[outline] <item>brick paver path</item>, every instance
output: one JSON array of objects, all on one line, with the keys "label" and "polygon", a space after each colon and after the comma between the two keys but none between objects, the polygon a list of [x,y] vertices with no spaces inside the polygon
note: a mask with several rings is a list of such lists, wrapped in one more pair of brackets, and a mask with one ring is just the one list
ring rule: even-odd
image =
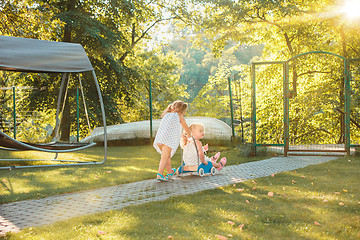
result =
[{"label": "brick paver path", "polygon": [[0,236],[10,231],[16,232],[24,228],[48,224],[78,216],[90,214],[122,208],[130,205],[141,204],[146,202],[164,200],[171,196],[189,194],[207,189],[211,189],[251,179],[267,176],[273,174],[305,167],[309,165],[320,164],[337,158],[335,157],[303,156],[292,156],[290,157],[276,157],[265,160],[224,167],[222,171],[214,176],[207,176],[201,177],[197,176],[175,177],[174,180],[166,183],[159,183],[154,179],[91,190],[53,196],[41,199],[21,201],[4,204],[0,204]]}]

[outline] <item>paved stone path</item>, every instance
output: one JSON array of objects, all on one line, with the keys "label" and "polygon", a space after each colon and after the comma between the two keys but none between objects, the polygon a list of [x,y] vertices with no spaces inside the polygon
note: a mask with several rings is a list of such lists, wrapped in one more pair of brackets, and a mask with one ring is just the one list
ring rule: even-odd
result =
[{"label": "paved stone path", "polygon": [[337,158],[335,157],[299,156],[292,156],[290,157],[277,157],[265,160],[224,167],[222,171],[214,176],[207,176],[201,177],[197,176],[175,177],[174,180],[166,183],[158,182],[154,179],[102,188],[72,193],[53,196],[41,199],[21,201],[4,204],[0,204],[0,236],[5,234],[10,231],[17,232],[24,228],[48,224],[78,216],[85,215],[122,208],[131,205],[141,204],[146,202],[164,200],[171,196],[189,194],[207,189],[211,189],[244,181],[250,179],[258,178],[285,171],[288,171],[305,167],[309,165],[320,164]]}]

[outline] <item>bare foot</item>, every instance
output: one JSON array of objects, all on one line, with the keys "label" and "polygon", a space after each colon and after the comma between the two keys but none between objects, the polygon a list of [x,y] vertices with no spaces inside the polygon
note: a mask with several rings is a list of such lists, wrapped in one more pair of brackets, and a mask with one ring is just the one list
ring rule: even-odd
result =
[{"label": "bare foot", "polygon": [[212,158],[212,161],[216,162],[219,158],[220,156],[220,152],[216,153]]},{"label": "bare foot", "polygon": [[224,167],[227,161],[226,157],[223,157],[218,163],[222,166],[216,169],[220,170],[219,171]]}]

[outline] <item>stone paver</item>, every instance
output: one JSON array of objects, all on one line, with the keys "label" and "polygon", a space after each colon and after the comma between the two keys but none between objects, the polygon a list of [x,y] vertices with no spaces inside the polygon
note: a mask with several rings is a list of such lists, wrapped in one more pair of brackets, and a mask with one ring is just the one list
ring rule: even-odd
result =
[{"label": "stone paver", "polygon": [[135,205],[153,201],[157,201],[164,200],[172,196],[189,194],[208,189],[211,189],[251,179],[262,177],[281,172],[302,168],[307,166],[321,163],[336,159],[336,157],[298,156],[293,156],[289,157],[277,157],[265,160],[224,167],[222,171],[214,176],[207,176],[201,177],[197,176],[175,177],[174,180],[166,183],[158,182],[154,179],[108,187],[91,190],[72,193],[53,196],[41,199],[21,201],[4,204],[0,204],[0,236],[5,234],[10,231],[17,232],[24,228],[48,224],[78,216],[118,209],[131,205]]}]

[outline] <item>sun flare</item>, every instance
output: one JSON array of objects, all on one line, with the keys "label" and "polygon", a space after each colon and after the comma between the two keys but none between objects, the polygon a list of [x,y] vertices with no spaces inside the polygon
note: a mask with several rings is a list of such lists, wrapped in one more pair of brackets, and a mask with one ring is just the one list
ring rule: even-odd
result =
[{"label": "sun flare", "polygon": [[342,11],[347,17],[352,18],[359,18],[360,16],[360,0],[347,0],[344,4],[342,10]]}]

